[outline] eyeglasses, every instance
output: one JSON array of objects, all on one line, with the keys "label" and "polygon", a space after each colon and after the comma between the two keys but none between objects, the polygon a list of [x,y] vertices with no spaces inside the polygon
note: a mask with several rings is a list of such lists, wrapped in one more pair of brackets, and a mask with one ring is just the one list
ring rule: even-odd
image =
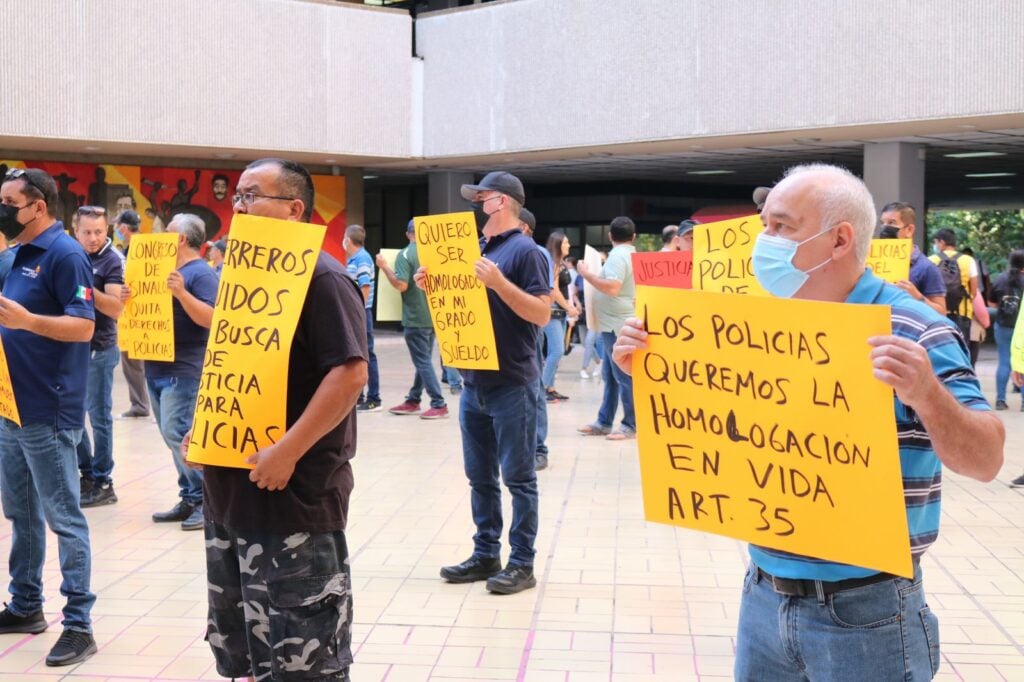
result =
[{"label": "eyeglasses", "polygon": [[257,199],[267,199],[289,201],[295,200],[295,198],[291,197],[268,195],[250,192],[244,193],[236,193],[231,197],[232,205],[240,203],[243,207],[248,207],[253,205]]},{"label": "eyeglasses", "polygon": [[38,192],[41,196],[39,200],[45,200],[46,192],[32,180],[32,176],[28,174],[26,169],[18,168],[12,168],[5,174],[3,182],[7,182],[15,180],[21,179]]},{"label": "eyeglasses", "polygon": [[76,212],[78,216],[90,216],[94,217],[105,216],[107,212],[106,208],[98,206],[87,206],[89,205],[79,207]]}]

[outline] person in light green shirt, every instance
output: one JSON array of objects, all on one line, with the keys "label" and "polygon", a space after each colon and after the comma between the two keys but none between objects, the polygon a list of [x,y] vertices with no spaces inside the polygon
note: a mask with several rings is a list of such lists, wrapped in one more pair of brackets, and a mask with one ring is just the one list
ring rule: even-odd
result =
[{"label": "person in light green shirt", "polygon": [[[413,277],[420,266],[415,238],[414,221],[410,219],[406,232],[409,244],[397,255],[393,271],[381,254],[376,257],[376,263],[391,285],[402,294],[402,322],[406,344],[416,371],[413,384],[403,403],[389,409],[390,414],[401,415],[419,415],[421,419],[439,419],[448,417],[448,411],[432,361],[435,334],[425,293],[414,284]],[[424,412],[419,406],[424,389],[430,398],[431,408]]]},{"label": "person in light green shirt", "polygon": [[[623,440],[636,438],[636,430],[631,377],[620,370],[610,358],[617,335],[627,319],[634,316],[635,287],[633,277],[631,255],[634,251],[635,225],[629,217],[621,216],[612,220],[609,234],[613,247],[604,265],[599,272],[593,273],[582,260],[577,265],[578,273],[595,289],[593,303],[602,345],[602,376],[604,383],[604,394],[597,420],[578,429],[583,435],[602,435],[611,440]],[[619,400],[623,406],[623,416],[619,430],[611,432]]]}]

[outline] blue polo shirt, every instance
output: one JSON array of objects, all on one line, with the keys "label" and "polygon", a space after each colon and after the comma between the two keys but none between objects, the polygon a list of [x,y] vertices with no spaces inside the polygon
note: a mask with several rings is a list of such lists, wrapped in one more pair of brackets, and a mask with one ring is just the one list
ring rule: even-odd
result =
[{"label": "blue polo shirt", "polygon": [[373,308],[375,282],[374,284],[375,267],[373,258],[369,255],[365,248],[361,248],[354,254],[348,258],[346,265],[347,270],[350,276],[356,281],[360,288],[367,286],[369,287],[369,293],[365,301],[365,309]]},{"label": "blue polo shirt", "polygon": [[[8,362],[17,406],[22,425],[41,423],[52,425],[58,430],[83,429],[90,342],[62,342],[22,330],[14,330],[0,326],[0,334]],[[62,223],[58,221],[32,241],[17,247],[11,270],[3,286],[3,295],[36,314],[56,317],[65,315],[94,320],[93,275],[89,259],[80,245],[64,231]]]},{"label": "blue polo shirt", "polygon": [[910,280],[923,296],[927,298],[938,296],[945,296],[947,292],[946,287],[938,267],[923,254],[918,247],[914,245],[910,261],[909,276]]},{"label": "blue polo shirt", "polygon": [[[847,299],[847,303],[891,305],[892,334],[919,343],[927,352],[936,376],[946,389],[964,406],[979,411],[990,410],[971,365],[967,348],[951,322],[923,302],[917,301],[900,289],[881,280],[866,270]],[[893,395],[906,509],[912,557],[918,558],[934,543],[938,535],[941,506],[941,482],[942,468],[924,426],[913,411]],[[834,581],[877,574],[876,570],[824,561],[757,546],[750,544],[749,553],[754,563],[768,573],[783,578]]]},{"label": "blue polo shirt", "polygon": [[[94,278],[94,289],[103,292],[106,284],[124,284],[125,257],[113,246],[112,241],[109,237],[103,247],[94,254],[88,254],[92,267]],[[91,350],[107,350],[117,344],[117,321],[96,309],[95,316],[95,329],[91,344]]]},{"label": "blue polo shirt", "polygon": [[[538,327],[520,317],[491,289],[486,289],[494,330],[499,370],[460,370],[465,383],[472,386],[525,385],[537,380],[539,373],[537,358]],[[493,262],[509,281],[530,295],[548,295],[551,289],[548,265],[534,242],[518,229],[512,229],[492,237],[488,240],[481,239],[482,256]]]}]

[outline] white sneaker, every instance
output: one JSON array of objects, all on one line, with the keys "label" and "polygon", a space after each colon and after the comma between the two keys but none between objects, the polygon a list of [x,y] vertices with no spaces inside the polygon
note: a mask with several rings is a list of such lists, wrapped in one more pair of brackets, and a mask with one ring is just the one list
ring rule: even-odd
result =
[{"label": "white sneaker", "polygon": [[589,379],[592,377],[591,376],[585,369],[581,369],[580,374],[581,378],[585,379]]}]

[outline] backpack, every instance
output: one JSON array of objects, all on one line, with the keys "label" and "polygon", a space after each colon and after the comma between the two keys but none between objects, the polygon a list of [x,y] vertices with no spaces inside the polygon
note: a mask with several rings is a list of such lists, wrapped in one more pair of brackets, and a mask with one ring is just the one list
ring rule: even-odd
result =
[{"label": "backpack", "polygon": [[946,295],[947,315],[960,315],[961,306],[964,300],[969,296],[963,285],[958,259],[962,255],[956,251],[952,257],[941,251],[937,266],[946,288]]},{"label": "backpack", "polygon": [[995,320],[1000,326],[1008,328],[1013,328],[1016,323],[1020,307],[1022,291],[1019,286],[1019,281],[1016,285],[1012,280],[1008,282],[1009,291],[999,300],[995,316]]}]

